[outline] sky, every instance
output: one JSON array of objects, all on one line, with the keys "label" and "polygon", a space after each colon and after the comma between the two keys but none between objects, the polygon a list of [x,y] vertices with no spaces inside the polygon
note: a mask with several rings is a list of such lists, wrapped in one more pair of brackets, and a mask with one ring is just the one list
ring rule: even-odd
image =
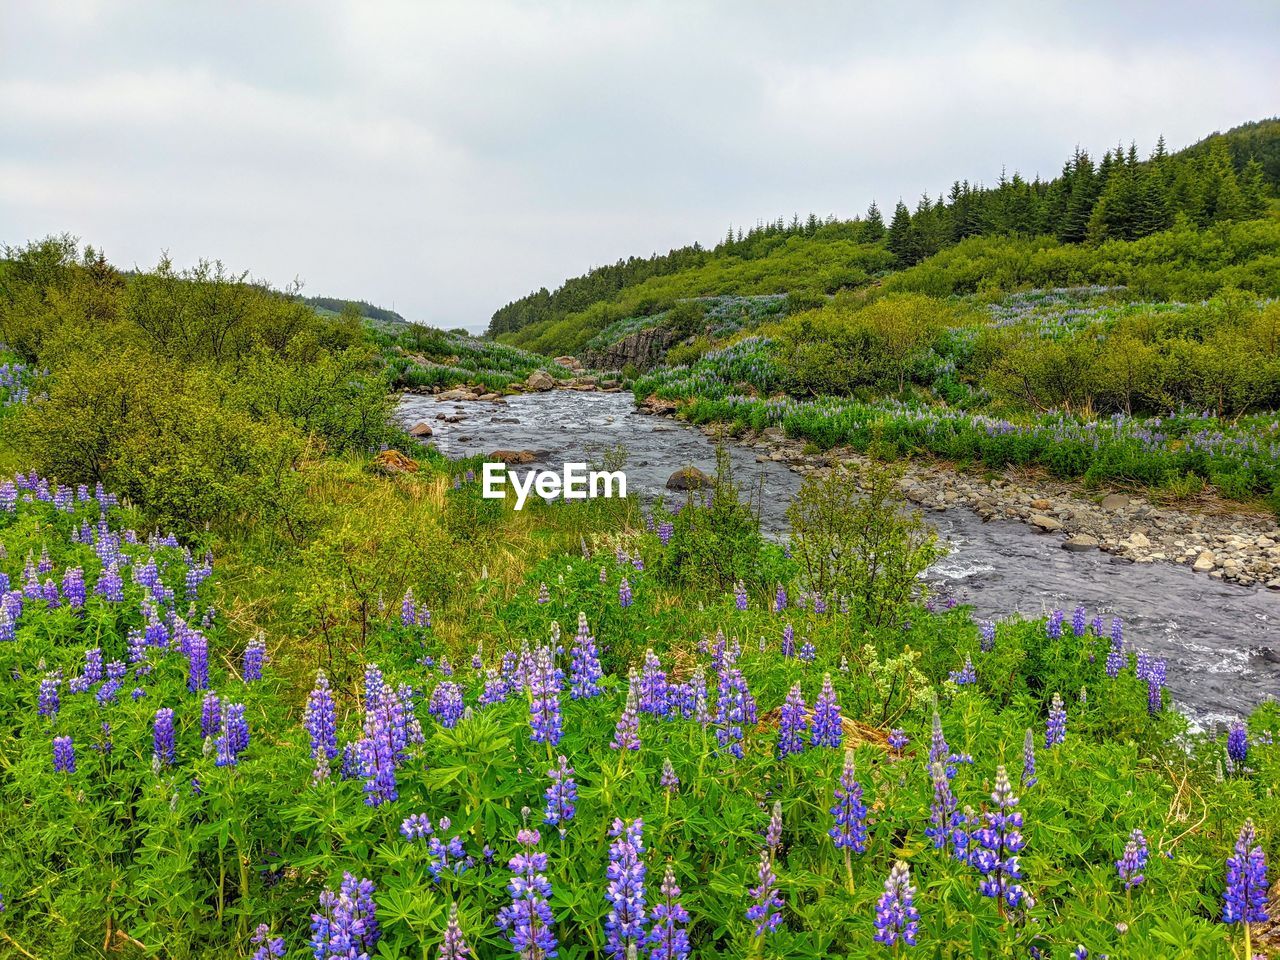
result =
[{"label": "sky", "polygon": [[1052,177],[1077,144],[1095,153],[1134,139],[1145,154],[1161,133],[1172,149],[1245,121],[1280,113],[1280,2],[817,2],[447,2],[382,0],[270,2],[0,0],[0,243],[14,244],[64,231],[101,248],[118,267],[152,267],[166,251],[180,267],[214,259],[280,287],[299,280],[306,294],[368,300],[423,323],[480,330],[502,304],[604,262],[722,238],[728,227],[799,214],[848,216],[945,191],[956,178],[992,183],[1003,169]]}]

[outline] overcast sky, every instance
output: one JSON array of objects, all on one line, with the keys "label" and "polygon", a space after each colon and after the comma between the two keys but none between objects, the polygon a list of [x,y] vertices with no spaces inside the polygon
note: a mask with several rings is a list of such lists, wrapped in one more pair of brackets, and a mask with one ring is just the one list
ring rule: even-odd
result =
[{"label": "overcast sky", "polygon": [[726,227],[794,213],[845,216],[942,191],[956,178],[994,182],[1003,167],[1051,177],[1077,143],[1095,152],[1135,138],[1144,154],[1161,132],[1173,148],[1241,122],[1280,113],[1280,2],[1045,3],[677,2],[673,3],[323,2],[269,3],[0,0],[0,243],[68,231],[104,249],[115,264],[149,266],[167,249],[179,265],[213,257],[278,285],[300,278],[307,293],[370,300],[423,322],[481,329],[496,306],[605,261],[723,237]]}]

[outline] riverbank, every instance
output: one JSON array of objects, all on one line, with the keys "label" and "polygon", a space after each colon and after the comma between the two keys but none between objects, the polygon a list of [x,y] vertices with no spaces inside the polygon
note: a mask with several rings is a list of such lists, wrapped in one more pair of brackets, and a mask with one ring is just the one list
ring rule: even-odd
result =
[{"label": "riverbank", "polygon": [[[1098,550],[1112,555],[1115,562],[1149,563],[1166,562],[1185,565],[1212,578],[1246,586],[1261,585],[1280,592],[1280,527],[1273,515],[1201,512],[1156,503],[1135,492],[1092,492],[1081,485],[1037,477],[1025,471],[962,471],[943,461],[905,460],[901,486],[906,497],[926,510],[970,509],[984,520],[1019,520],[1043,534],[1059,537],[1065,550],[1083,552]],[[780,463],[802,475],[823,472],[838,464],[858,465],[869,458],[846,447],[814,453],[806,442],[787,437],[780,427],[734,434],[733,441],[758,450],[757,459]],[[723,426],[703,425],[702,431],[713,438],[723,434]],[[662,409],[661,415],[675,416],[672,410]]]}]

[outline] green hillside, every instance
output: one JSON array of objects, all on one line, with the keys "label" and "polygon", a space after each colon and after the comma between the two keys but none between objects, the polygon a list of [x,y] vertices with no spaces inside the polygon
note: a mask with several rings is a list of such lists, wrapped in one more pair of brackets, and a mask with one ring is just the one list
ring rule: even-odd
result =
[{"label": "green hillside", "polygon": [[[1001,240],[1002,256],[1019,264],[982,280],[1003,290],[1044,282],[1034,275],[1041,268],[1070,272],[1070,283],[1126,283],[1145,293],[1203,296],[1227,284],[1267,293],[1266,271],[1276,250],[1274,231],[1253,234],[1258,249],[1235,249],[1223,257],[1210,241],[1201,249],[1195,236],[1218,225],[1266,218],[1280,178],[1280,120],[1251,123],[1209,137],[1179,152],[1169,154],[1162,139],[1143,160],[1134,145],[1109,148],[1096,163],[1087,152],[1078,149],[1055,179],[1027,181],[1016,173],[989,187],[957,180],[945,197],[922,196],[913,211],[900,201],[887,221],[874,203],[865,216],[846,220],[793,217],[733,232],[710,251],[697,244],[648,258],[636,258],[597,268],[551,292],[544,288],[495,311],[488,332],[503,342],[548,354],[578,351],[606,330],[630,331],[688,299],[731,295],[790,295],[789,311],[812,305],[837,292],[869,286],[977,238]],[[1164,252],[1175,256],[1172,275],[1157,276]],[[1169,238],[1129,249],[1126,244],[1160,235]],[[940,283],[964,287],[970,280],[958,278]],[[699,328],[696,309],[684,326]]]}]

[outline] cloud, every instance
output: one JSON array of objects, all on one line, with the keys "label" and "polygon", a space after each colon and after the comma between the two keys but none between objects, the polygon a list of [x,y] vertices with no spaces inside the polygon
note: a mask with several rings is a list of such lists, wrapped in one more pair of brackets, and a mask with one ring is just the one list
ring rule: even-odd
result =
[{"label": "cloud", "polygon": [[1275,112],[1277,8],[1264,2],[1227,5],[1208,23],[1196,4],[987,4],[977,10],[936,2],[884,5],[809,2],[796,4],[303,2],[244,5],[123,2],[31,3],[10,4],[0,36],[0,230],[8,243],[69,229],[122,262],[148,265],[167,249],[180,264],[212,256],[281,284],[301,276],[310,292],[373,300],[426,322],[482,328],[495,306],[599,263],[721,237],[727,224],[810,211],[843,215],[945,189],[954,178],[993,181],[1002,167],[1053,176],[1076,142],[1096,151],[1134,137],[1145,150],[1160,131],[1175,147],[1221,127]]}]

